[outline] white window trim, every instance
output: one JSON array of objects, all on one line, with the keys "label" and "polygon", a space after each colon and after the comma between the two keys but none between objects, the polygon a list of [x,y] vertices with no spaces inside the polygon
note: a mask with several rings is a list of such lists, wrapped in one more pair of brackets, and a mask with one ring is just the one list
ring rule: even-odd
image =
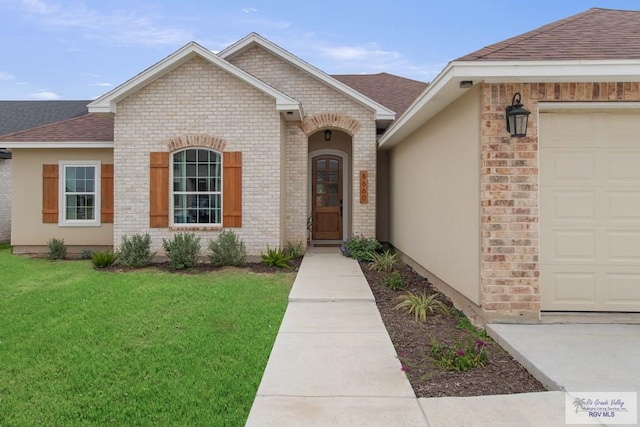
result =
[{"label": "white window trim", "polygon": [[[59,162],[59,175],[58,179],[59,183],[59,220],[58,225],[72,227],[90,227],[101,226],[101,161],[71,160],[63,160]],[[67,210],[66,209],[65,185],[66,175],[66,166],[95,166],[95,219],[91,220],[67,220],[66,217]]]},{"label": "white window trim", "polygon": [[[224,156],[222,151],[216,150],[208,147],[196,146],[190,146],[182,149],[170,152],[169,171],[169,226],[172,228],[191,228],[195,229],[206,228],[218,229],[223,227],[224,217]],[[174,176],[174,154],[184,151],[192,150],[194,149],[202,149],[212,151],[216,153],[220,156],[220,183],[221,187],[220,194],[220,223],[175,223],[174,206],[174,192],[173,188]]]}]

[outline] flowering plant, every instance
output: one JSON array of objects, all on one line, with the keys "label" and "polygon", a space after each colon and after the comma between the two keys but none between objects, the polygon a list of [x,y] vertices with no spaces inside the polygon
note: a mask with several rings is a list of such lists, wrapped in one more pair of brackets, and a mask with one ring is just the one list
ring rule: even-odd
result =
[{"label": "flowering plant", "polygon": [[488,360],[487,347],[487,342],[480,338],[476,338],[468,337],[468,338],[453,345],[449,345],[443,344],[436,340],[432,341],[431,346],[431,355],[436,365],[442,369],[453,371],[466,371],[471,368],[484,366]]}]

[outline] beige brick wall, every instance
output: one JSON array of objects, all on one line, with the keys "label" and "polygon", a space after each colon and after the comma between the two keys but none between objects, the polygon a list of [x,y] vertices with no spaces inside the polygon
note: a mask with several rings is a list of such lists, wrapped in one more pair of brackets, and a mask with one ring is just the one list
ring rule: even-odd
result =
[{"label": "beige brick wall", "polygon": [[11,159],[0,159],[0,242],[6,241],[10,241],[11,231],[11,201],[12,197],[11,184]]},{"label": "beige brick wall", "polygon": [[[540,310],[539,261],[538,133],[537,113],[539,101],[640,101],[640,83],[538,83],[516,84],[484,84],[482,89],[481,146],[481,218],[482,224],[481,257],[481,306],[486,313],[499,317],[537,318]],[[510,105],[514,92],[521,92],[523,105],[531,112],[527,137],[510,139],[505,128],[505,106]]]},{"label": "beige brick wall", "polygon": [[[261,48],[254,47],[232,59],[232,63],[273,86],[302,103],[306,117],[329,112],[334,112],[349,116],[358,121],[361,127],[353,137],[352,180],[355,185],[352,194],[352,233],[375,237],[376,175],[376,131],[373,111],[356,102],[306,73],[294,67]],[[307,138],[295,122],[287,125],[287,203],[285,240],[299,241],[306,238],[308,183],[308,147]],[[361,204],[359,200],[359,170],[367,170],[369,174],[369,200],[367,204]]]},{"label": "beige brick wall", "polygon": [[[280,118],[272,98],[200,58],[196,57],[133,94],[119,103],[115,121],[114,151],[115,177],[114,187],[115,201],[114,243],[119,246],[123,235],[144,232],[151,233],[154,249],[161,252],[162,238],[170,238],[175,232],[166,228],[149,228],[149,151],[168,151],[169,139],[191,134],[203,134],[226,141],[226,151],[241,151],[243,155],[243,228],[233,229],[244,239],[249,254],[257,255],[269,245],[273,247],[280,243]],[[201,245],[205,249],[211,239],[217,238],[219,230],[200,231],[195,232],[201,238]]]}]

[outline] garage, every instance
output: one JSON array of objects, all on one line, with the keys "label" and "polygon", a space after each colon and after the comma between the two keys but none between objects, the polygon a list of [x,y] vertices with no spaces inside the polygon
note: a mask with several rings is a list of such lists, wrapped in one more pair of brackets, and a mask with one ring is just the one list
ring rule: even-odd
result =
[{"label": "garage", "polygon": [[640,110],[562,111],[544,111],[542,105],[539,120],[540,249],[540,277],[541,309],[545,311],[585,311],[640,312]]}]

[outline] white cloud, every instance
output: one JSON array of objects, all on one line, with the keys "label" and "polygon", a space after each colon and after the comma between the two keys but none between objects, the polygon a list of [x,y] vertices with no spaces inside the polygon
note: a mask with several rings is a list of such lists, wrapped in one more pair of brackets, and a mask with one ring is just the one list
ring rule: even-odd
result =
[{"label": "white cloud", "polygon": [[181,44],[193,39],[193,35],[189,30],[175,27],[166,27],[149,17],[140,16],[134,12],[125,12],[103,13],[82,4],[63,8],[43,0],[23,0],[23,5],[27,11],[39,16],[45,24],[58,27],[66,27],[76,30],[80,29],[87,38],[104,40],[126,45],[152,45]]},{"label": "white cloud", "polygon": [[113,85],[114,84],[104,82],[106,83],[97,83],[91,84],[91,86],[104,87],[112,87]]},{"label": "white cloud", "polygon": [[242,10],[243,12],[248,14],[250,13],[254,13],[258,12],[258,9],[252,8],[243,8]]},{"label": "white cloud", "polygon": [[59,95],[53,92],[47,91],[42,91],[28,95],[31,99],[44,100],[55,100],[60,99]]},{"label": "white cloud", "polygon": [[14,79],[14,76],[9,73],[4,71],[0,71],[0,81],[3,81],[10,80]]}]

